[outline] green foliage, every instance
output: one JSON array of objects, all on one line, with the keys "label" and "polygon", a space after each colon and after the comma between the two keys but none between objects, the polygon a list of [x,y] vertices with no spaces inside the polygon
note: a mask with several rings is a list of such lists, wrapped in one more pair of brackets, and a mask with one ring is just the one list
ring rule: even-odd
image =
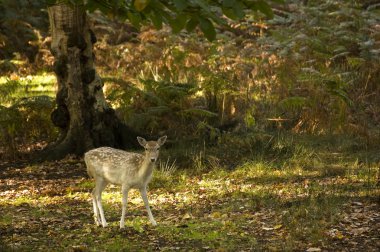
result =
[{"label": "green foliage", "polygon": [[18,54],[23,58],[27,58],[30,62],[34,62],[41,44],[42,42],[42,36],[47,34],[48,28],[48,24],[47,13],[43,10],[44,4],[42,1],[12,0],[2,0],[0,3],[0,59],[8,59]]},{"label": "green foliage", "polygon": [[[273,5],[273,20],[268,20],[259,13],[246,10],[253,9],[271,15],[266,1],[218,1],[218,8],[211,8],[216,1],[129,1],[117,4],[113,1],[87,1],[88,8],[99,9],[109,14],[130,16],[135,24],[141,26],[140,32],[122,23],[112,21],[96,13],[90,15],[95,24],[94,30],[100,40],[95,45],[98,68],[103,76],[114,76],[106,79],[105,91],[107,98],[124,121],[139,131],[154,134],[170,132],[172,138],[199,138],[207,144],[220,144],[224,134],[232,131],[239,134],[281,129],[322,134],[337,133],[349,133],[365,137],[368,143],[377,141],[379,121],[379,70],[379,32],[375,25],[379,22],[377,7],[362,8],[358,2],[316,1],[301,4],[295,0],[288,5]],[[0,88],[2,104],[8,107],[18,100],[24,92],[31,91],[29,86],[17,85],[17,79],[9,78]],[[18,63],[8,60],[1,63],[13,72]],[[206,29],[206,37],[215,39],[211,42],[206,41],[198,34]],[[156,28],[162,28],[159,32],[149,26],[150,19]],[[194,33],[182,33],[183,28]]]},{"label": "green foliage", "polygon": [[34,96],[34,97],[18,100],[15,104],[10,107],[0,107],[0,144],[5,147],[4,151],[6,155],[14,156],[17,152],[18,145],[30,143],[37,141],[46,140],[51,141],[56,137],[57,133],[50,121],[50,114],[54,107],[54,103],[52,98],[45,96]]},{"label": "green foliage", "polygon": [[178,33],[186,27],[187,31],[192,31],[197,25],[209,41],[214,40],[216,36],[215,25],[224,25],[228,22],[220,16],[224,13],[229,19],[238,20],[244,17],[249,10],[259,11],[270,18],[274,17],[270,6],[266,0],[254,1],[232,0],[234,1],[217,1],[195,0],[190,1],[176,0],[166,1],[168,0],[140,0],[128,1],[92,0],[88,1],[80,0],[48,0],[45,2],[49,5],[57,3],[78,4],[82,5],[91,12],[98,10],[107,15],[112,15],[124,20],[128,19],[136,28],[140,28],[142,24],[153,23],[155,27],[160,29],[163,23],[169,24],[174,33]]},{"label": "green foliage", "polygon": [[15,98],[11,96],[22,88],[19,82],[15,80],[13,80],[7,79],[5,83],[1,84],[0,89],[0,103],[2,104],[12,102],[14,99]]},{"label": "green foliage", "polygon": [[[194,131],[194,119],[201,120],[205,120],[208,118],[218,116],[215,114],[205,109],[193,107],[192,97],[197,90],[194,84],[186,83],[173,83],[165,81],[156,81],[152,79],[140,79],[140,84],[144,87],[141,89],[130,89],[129,86],[120,86],[108,95],[108,99],[121,105],[118,109],[126,123],[135,128],[147,132],[158,132],[172,127],[177,128],[179,134],[188,134]],[[124,88],[128,88],[128,93]]]},{"label": "green foliage", "polygon": [[185,109],[183,112],[184,114],[189,116],[192,117],[198,116],[202,118],[208,118],[215,117],[219,116],[217,114],[204,109],[196,108],[191,108],[189,109]]},{"label": "green foliage", "polygon": [[136,10],[141,12],[142,11],[146,8],[149,3],[149,1],[147,0],[135,0],[134,2],[134,6],[136,9]]},{"label": "green foliage", "polygon": [[16,158],[18,150],[21,146],[43,140],[51,141],[56,137],[57,133],[50,120],[50,114],[55,105],[54,99],[46,95],[50,92],[39,89],[45,79],[49,80],[46,76],[20,80],[14,80],[6,79],[4,83],[0,83],[0,142],[3,147],[0,151],[5,155],[12,158]]},{"label": "green foliage", "polygon": [[[175,134],[179,136],[191,135],[198,131],[198,122],[201,121],[214,127],[218,127],[222,124],[227,123],[233,118],[234,103],[239,101],[240,90],[245,93],[245,87],[246,73],[244,64],[238,65],[233,68],[227,62],[234,62],[238,48],[227,45],[227,38],[215,44],[206,43],[193,35],[181,37],[173,36],[167,28],[162,31],[147,30],[140,34],[141,45],[129,44],[121,45],[111,54],[102,51],[98,51],[101,60],[108,63],[117,61],[122,62],[123,67],[119,68],[117,75],[126,76],[130,83],[116,84],[117,88],[107,88],[108,99],[118,108],[127,123],[137,126],[134,122],[144,125],[152,125],[137,130],[146,130],[156,132],[170,128],[176,128]],[[220,56],[220,50],[225,51]],[[244,113],[244,106],[240,112]]]},{"label": "green foliage", "polygon": [[284,99],[279,102],[280,107],[284,108],[287,110],[300,110],[305,106],[307,105],[308,101],[308,99],[304,97],[299,97],[293,96],[295,97],[288,97]]},{"label": "green foliage", "polygon": [[208,40],[211,41],[215,39],[216,37],[216,32],[214,27],[212,23],[209,19],[203,18],[202,17],[198,20],[200,20],[199,24],[200,28],[205,35]]},{"label": "green foliage", "polygon": [[[360,125],[359,128],[368,128],[359,118],[365,118],[363,114],[359,112],[359,108],[369,107],[369,103],[379,103],[378,97],[371,96],[367,99],[359,99],[361,95],[380,92],[378,88],[374,83],[379,81],[379,76],[372,72],[380,70],[380,58],[379,47],[371,42],[380,36],[379,30],[373,29],[375,23],[380,22],[378,10],[358,8],[354,2],[325,1],[311,2],[281,16],[277,16],[269,23],[276,27],[283,27],[273,30],[271,35],[260,38],[260,43],[270,48],[267,52],[272,58],[271,67],[277,74],[278,81],[275,92],[287,91],[279,94],[280,102],[276,117],[280,116],[294,120],[293,129],[297,131],[309,131],[321,133],[328,131],[334,132],[348,130],[348,125]],[[376,125],[380,122],[371,121]]]},{"label": "green foliage", "polygon": [[[259,22],[257,13],[251,13],[238,24],[228,19],[228,26],[219,26],[217,38],[210,43],[198,37],[196,33],[173,35],[169,26],[164,25],[161,31],[155,31],[145,25],[135,40],[115,46],[110,53],[102,48],[106,47],[105,40],[98,45],[99,65],[112,66],[101,68],[107,75],[112,72],[121,79],[128,79],[129,85],[121,85],[122,90],[107,89],[108,98],[120,112],[126,122],[131,122],[137,129],[155,134],[169,129],[175,136],[204,137],[206,127],[208,132],[206,138],[215,140],[226,131],[241,131],[283,129],[299,132],[310,132],[319,134],[342,133],[359,134],[376,142],[379,122],[378,96],[374,95],[379,92],[379,68],[378,45],[374,42],[379,38],[378,30],[373,27],[379,22],[376,8],[364,9],[351,2],[319,1],[312,3],[277,7],[273,20]],[[184,27],[192,31],[202,20],[196,16],[191,16]],[[194,92],[178,89],[178,83],[192,83]],[[235,1],[222,1],[223,8],[233,8]],[[179,1],[174,8],[188,8],[190,4]],[[223,126],[237,120],[236,127],[223,130]],[[118,65],[117,72],[113,71],[113,65]]]}]

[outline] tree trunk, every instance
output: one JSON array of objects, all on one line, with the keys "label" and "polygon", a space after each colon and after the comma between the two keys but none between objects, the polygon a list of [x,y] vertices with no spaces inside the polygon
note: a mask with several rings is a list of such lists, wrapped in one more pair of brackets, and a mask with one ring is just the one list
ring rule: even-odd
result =
[{"label": "tree trunk", "polygon": [[124,148],[128,147],[128,143],[132,143],[136,142],[134,134],[123,124],[117,118],[114,111],[106,102],[102,88],[103,82],[96,72],[94,65],[93,43],[96,43],[96,38],[89,26],[86,13],[83,7],[78,5],[74,6],[63,4],[57,4],[48,8],[49,17],[52,37],[51,50],[55,58],[54,69],[57,78],[58,86],[58,90],[56,98],[57,108],[52,112],[51,117],[53,124],[60,129],[60,137],[55,144],[47,148],[47,156],[54,159],[61,158],[67,154],[71,153],[81,155],[86,151],[95,147],[104,146],[111,146],[120,148]]}]

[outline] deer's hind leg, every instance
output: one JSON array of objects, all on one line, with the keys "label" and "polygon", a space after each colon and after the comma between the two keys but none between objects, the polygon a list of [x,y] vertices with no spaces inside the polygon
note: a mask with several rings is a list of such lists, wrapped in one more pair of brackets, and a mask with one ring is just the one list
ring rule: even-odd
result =
[{"label": "deer's hind leg", "polygon": [[94,188],[92,193],[93,199],[93,205],[95,221],[96,225],[106,227],[107,225],[104,214],[104,212],[101,201],[101,196],[102,192],[108,184],[104,179],[100,177],[96,177],[95,180],[95,188]]},{"label": "deer's hind leg", "polygon": [[95,194],[96,190],[95,187],[92,191],[92,196],[93,208],[95,224],[98,226],[102,225],[101,224],[100,221],[100,217],[99,210],[98,210],[96,197]]}]

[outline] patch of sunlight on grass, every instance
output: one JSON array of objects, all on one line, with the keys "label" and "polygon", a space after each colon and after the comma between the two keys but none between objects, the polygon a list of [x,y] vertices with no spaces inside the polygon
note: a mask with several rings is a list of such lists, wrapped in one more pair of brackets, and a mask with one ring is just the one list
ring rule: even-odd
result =
[{"label": "patch of sunlight on grass", "polygon": [[267,173],[269,170],[269,166],[262,162],[248,162],[239,167],[231,173],[231,177],[234,178],[240,178],[257,177]]},{"label": "patch of sunlight on grass", "polygon": [[56,195],[58,196],[42,196],[37,199],[34,201],[34,205],[42,206],[53,205],[61,204],[67,200],[66,198],[60,195]]},{"label": "patch of sunlight on grass", "polygon": [[[142,197],[141,197],[139,193],[138,195],[130,196],[129,198],[129,202],[135,205],[142,205],[143,203]],[[153,205],[156,203],[156,199],[152,197],[149,197],[149,203]]]},{"label": "patch of sunlight on grass", "polygon": [[[118,204],[121,202],[122,198],[122,194],[120,190],[120,187],[116,187],[118,188],[104,190],[102,194],[102,200],[107,203],[110,204]],[[133,189],[129,191],[128,196],[128,203],[133,203],[131,204],[138,205],[143,204],[142,198],[139,191]],[[155,198],[151,196],[149,198],[150,205],[151,204],[155,204]],[[148,191],[148,196],[152,195]],[[87,195],[89,195],[88,192]]]},{"label": "patch of sunlight on grass", "polygon": [[106,191],[107,190],[103,191],[102,196],[102,200],[107,202],[110,203],[120,202],[122,195],[121,197],[121,192],[112,192],[108,190]]},{"label": "patch of sunlight on grass", "polygon": [[232,178],[244,181],[245,180],[255,180],[263,182],[270,182],[274,183],[279,182],[286,180],[298,179],[306,177],[315,177],[319,175],[319,172],[316,170],[306,170],[302,167],[297,165],[283,168],[275,167],[272,164],[260,162],[248,162],[235,170],[231,174],[231,178]]},{"label": "patch of sunlight on grass", "polygon": [[215,190],[219,191],[225,186],[229,184],[228,182],[229,180],[226,181],[222,179],[216,179],[204,178],[206,179],[199,180],[197,184],[201,187],[199,188],[210,190]]},{"label": "patch of sunlight on grass", "polygon": [[77,188],[86,189],[92,189],[96,186],[95,185],[94,181],[89,180],[85,180],[83,181],[77,185],[79,187]]},{"label": "patch of sunlight on grass", "polygon": [[152,203],[155,202],[155,204],[163,205],[164,204],[171,204],[176,201],[176,196],[174,194],[168,193],[163,192],[153,197],[150,197],[149,202],[152,198]]},{"label": "patch of sunlight on grass", "polygon": [[85,200],[89,199],[89,193],[85,192],[72,192],[70,191],[64,196],[69,199],[81,200]]},{"label": "patch of sunlight on grass", "polygon": [[[57,84],[56,78],[54,74],[46,73],[42,73],[38,75],[32,75],[17,77],[13,77],[12,80],[19,85],[19,91],[18,91],[11,95],[15,97],[21,96],[22,97],[27,97],[39,95],[45,95],[54,96],[57,87],[56,82]],[[0,85],[8,83],[11,79],[7,76],[2,76],[0,79]]]},{"label": "patch of sunlight on grass", "polygon": [[40,84],[55,84],[57,80],[55,75],[50,73],[43,73],[39,75],[33,75],[35,76],[29,75],[24,78],[25,79],[21,78],[21,80],[30,80],[31,83]]},{"label": "patch of sunlight on grass", "polygon": [[28,86],[28,92],[55,93],[56,89],[56,79],[55,75],[43,73],[44,74],[33,76],[29,75],[25,77],[21,77],[20,80],[23,85]]},{"label": "patch of sunlight on grass", "polygon": [[36,199],[33,199],[29,197],[24,196],[21,196],[17,197],[13,200],[11,201],[7,201],[13,205],[18,206],[25,204],[31,205],[35,205],[37,201]]},{"label": "patch of sunlight on grass", "polygon": [[[193,192],[194,191],[189,190],[188,191],[182,192],[177,192],[175,195],[176,199],[182,203],[185,204],[191,204],[192,202],[196,202],[198,199],[198,194]],[[154,199],[152,199],[152,202],[154,202]]]},{"label": "patch of sunlight on grass", "polygon": [[353,165],[349,166],[350,168],[346,170],[346,177],[354,181],[364,182],[368,186],[375,186],[377,183],[380,171],[380,168],[375,165],[371,164],[358,165],[357,160]]},{"label": "patch of sunlight on grass", "polygon": [[140,233],[144,232],[144,226],[147,224],[148,220],[144,215],[144,217],[138,216],[136,216],[131,219],[132,218],[127,218],[125,221],[125,225],[128,227],[132,227],[132,228]]},{"label": "patch of sunlight on grass", "polygon": [[[24,84],[28,84],[28,83],[36,85],[37,84],[50,84],[52,85],[56,83],[56,78],[54,74],[44,72],[39,75],[29,75],[22,77],[16,78],[17,81],[19,81]],[[9,80],[9,76],[1,76],[0,79],[0,84],[4,84],[5,83]]]}]

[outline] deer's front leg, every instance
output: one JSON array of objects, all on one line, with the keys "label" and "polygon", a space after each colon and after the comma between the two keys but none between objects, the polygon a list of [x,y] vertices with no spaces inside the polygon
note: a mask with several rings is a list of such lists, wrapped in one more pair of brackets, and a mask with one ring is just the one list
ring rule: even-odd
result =
[{"label": "deer's front leg", "polygon": [[125,217],[127,204],[128,198],[128,193],[130,189],[130,188],[126,186],[122,186],[122,214],[120,222],[120,227],[121,229],[125,227]]},{"label": "deer's front leg", "polygon": [[148,200],[147,195],[146,187],[144,187],[140,189],[140,192],[144,202],[146,208],[148,213],[149,218],[153,226],[156,226],[157,225],[156,221],[155,221],[150,208]]}]

